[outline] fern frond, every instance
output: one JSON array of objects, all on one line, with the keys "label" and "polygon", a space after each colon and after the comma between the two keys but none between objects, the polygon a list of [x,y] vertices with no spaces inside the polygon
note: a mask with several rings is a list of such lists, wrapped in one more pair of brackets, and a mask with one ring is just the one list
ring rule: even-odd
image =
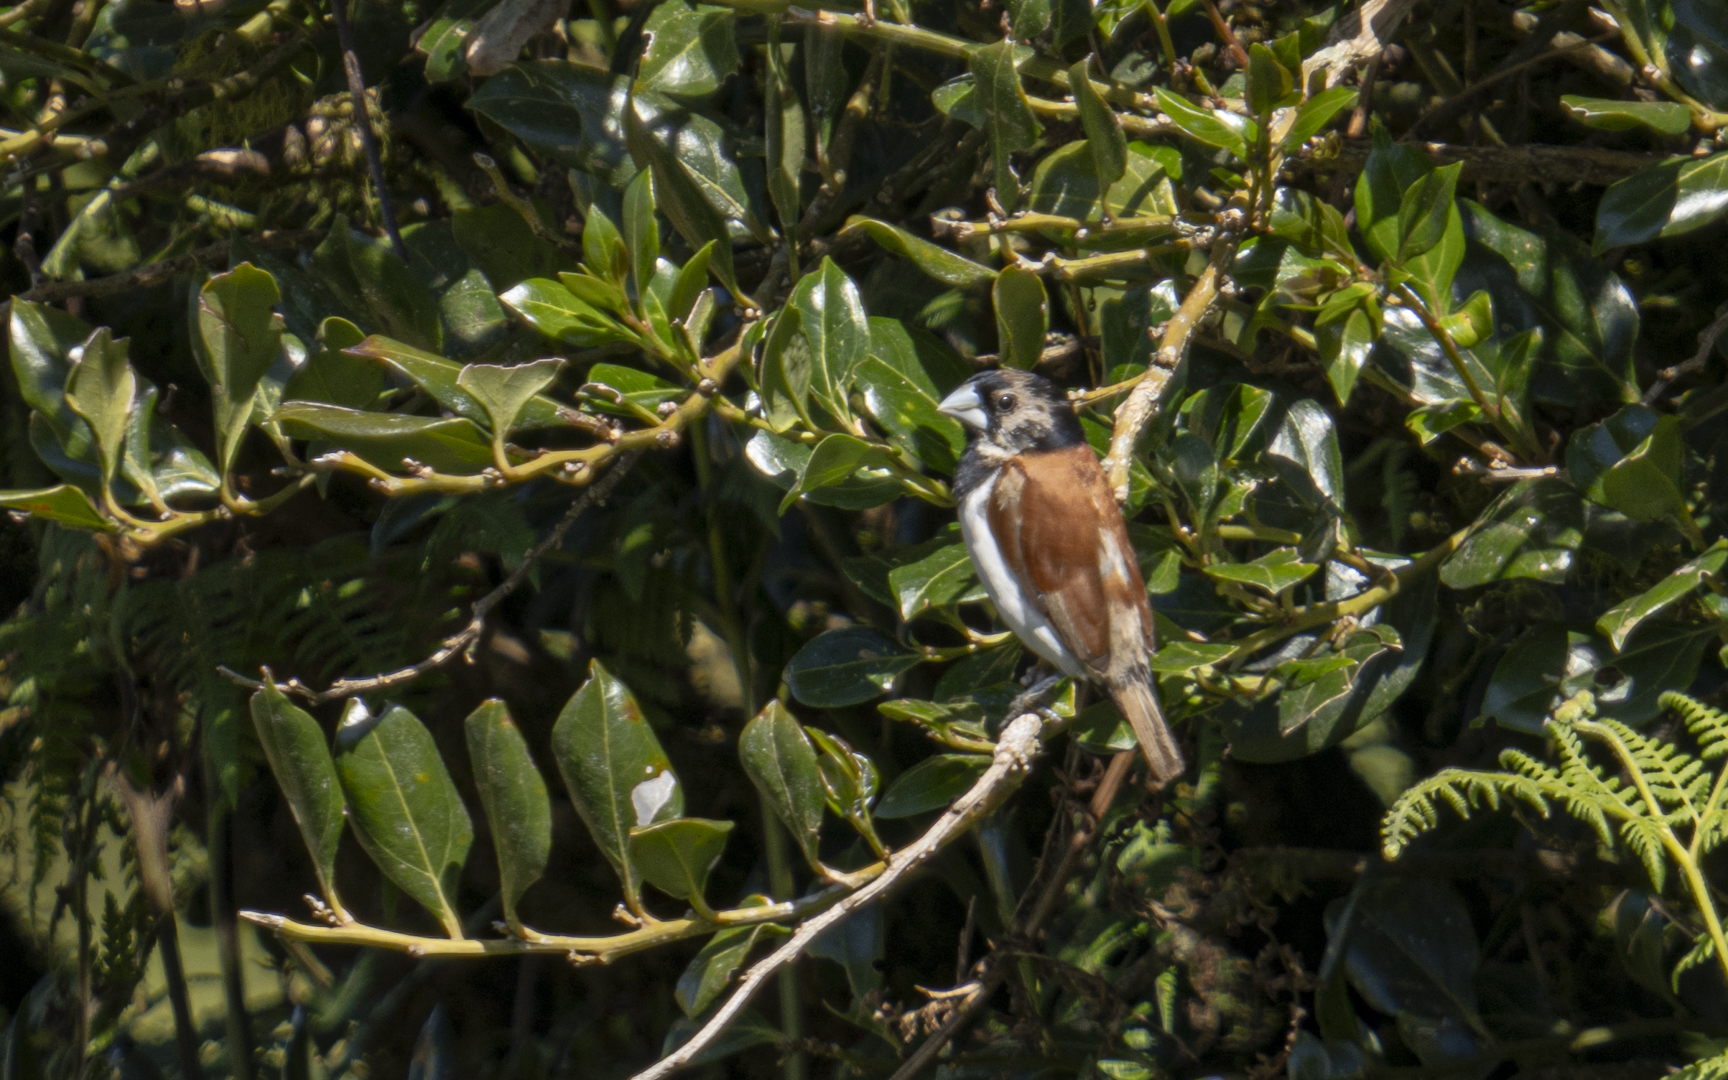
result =
[{"label": "fern frond", "polygon": [[1709,963],[1714,959],[1715,953],[1714,943],[1708,934],[1700,934],[1689,951],[1676,963],[1671,976],[1671,985],[1677,995],[1679,991],[1679,982],[1683,974],[1689,969]]},{"label": "fern frond", "polygon": [[1642,774],[1646,786],[1658,803],[1668,810],[1666,818],[1670,824],[1696,823],[1700,805],[1708,798],[1713,776],[1705,771],[1703,763],[1678,749],[1675,745],[1646,737],[1617,721],[1603,720],[1593,723],[1610,731],[1619,742],[1627,748],[1635,768]]},{"label": "fern frond", "polygon": [[1728,1050],[1720,1054],[1699,1060],[1670,1075],[1669,1080],[1728,1080]]},{"label": "fern frond", "polygon": [[1662,893],[1666,877],[1666,853],[1662,836],[1662,824],[1657,820],[1647,817],[1627,819],[1621,826],[1621,834],[1627,845],[1643,862],[1652,882],[1653,891],[1658,894]]},{"label": "fern frond", "polygon": [[1708,706],[1684,694],[1671,691],[1659,696],[1660,707],[1678,712],[1699,744],[1701,757],[1705,760],[1712,760],[1728,755],[1728,713]]},{"label": "fern frond", "polygon": [[1502,801],[1521,800],[1546,816],[1548,804],[1537,781],[1520,773],[1491,773],[1448,768],[1405,791],[1387,813],[1382,829],[1383,851],[1387,859],[1395,859],[1412,840],[1439,825],[1439,803],[1443,802],[1464,818],[1468,818],[1473,810],[1483,808],[1498,810]]}]

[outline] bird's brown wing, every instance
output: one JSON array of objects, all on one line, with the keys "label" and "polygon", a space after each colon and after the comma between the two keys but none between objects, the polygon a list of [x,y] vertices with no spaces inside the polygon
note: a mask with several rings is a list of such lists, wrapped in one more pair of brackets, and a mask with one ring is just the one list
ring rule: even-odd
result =
[{"label": "bird's brown wing", "polygon": [[1002,547],[1004,559],[1035,599],[1063,640],[1089,670],[1109,681],[1127,678],[1131,672],[1144,672],[1153,642],[1153,621],[1143,582],[1124,523],[1093,451],[1086,445],[1060,450],[1019,456],[1006,463],[995,485],[988,510],[989,525]]}]

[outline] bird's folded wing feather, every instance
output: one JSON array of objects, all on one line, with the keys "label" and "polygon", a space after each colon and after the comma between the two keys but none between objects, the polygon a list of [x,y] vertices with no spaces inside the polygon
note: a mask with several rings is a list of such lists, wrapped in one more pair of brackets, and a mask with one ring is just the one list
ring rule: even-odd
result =
[{"label": "bird's folded wing feather", "polygon": [[1020,456],[1007,463],[993,490],[989,513],[991,530],[1001,542],[1005,562],[1034,597],[1063,640],[1088,668],[1105,678],[1124,677],[1133,669],[1143,670],[1152,646],[1152,618],[1144,586],[1124,524],[1093,451],[1084,445],[1062,450]]}]

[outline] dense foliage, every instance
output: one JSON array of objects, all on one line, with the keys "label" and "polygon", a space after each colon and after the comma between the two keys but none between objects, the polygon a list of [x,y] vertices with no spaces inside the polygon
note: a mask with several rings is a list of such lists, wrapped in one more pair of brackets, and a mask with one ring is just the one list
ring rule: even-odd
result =
[{"label": "dense foliage", "polygon": [[[1705,0],[981,0],[613,2],[587,0],[28,0],[0,11],[0,207],[9,363],[0,368],[0,855],[0,1080],[118,1077],[624,1077],[665,1062],[709,1077],[1439,1077],[1728,1075],[1728,959],[1717,848],[1728,833],[1728,647],[1728,345],[1728,9]],[[997,623],[954,524],[950,484],[965,436],[936,404],[973,371],[1034,368],[1064,385],[1123,508],[1158,618],[1160,696],[1194,766],[1179,783],[1149,783],[1115,707],[1083,684],[1025,696],[1042,672]]]}]

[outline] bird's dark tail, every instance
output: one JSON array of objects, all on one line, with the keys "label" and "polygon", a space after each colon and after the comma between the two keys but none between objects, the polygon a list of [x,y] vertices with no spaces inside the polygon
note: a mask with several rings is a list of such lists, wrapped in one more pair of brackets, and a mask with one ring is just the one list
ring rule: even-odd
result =
[{"label": "bird's dark tail", "polygon": [[1130,678],[1110,686],[1111,695],[1119,710],[1130,723],[1153,774],[1162,783],[1182,775],[1186,768],[1182,754],[1163,716],[1149,673],[1143,678]]}]

